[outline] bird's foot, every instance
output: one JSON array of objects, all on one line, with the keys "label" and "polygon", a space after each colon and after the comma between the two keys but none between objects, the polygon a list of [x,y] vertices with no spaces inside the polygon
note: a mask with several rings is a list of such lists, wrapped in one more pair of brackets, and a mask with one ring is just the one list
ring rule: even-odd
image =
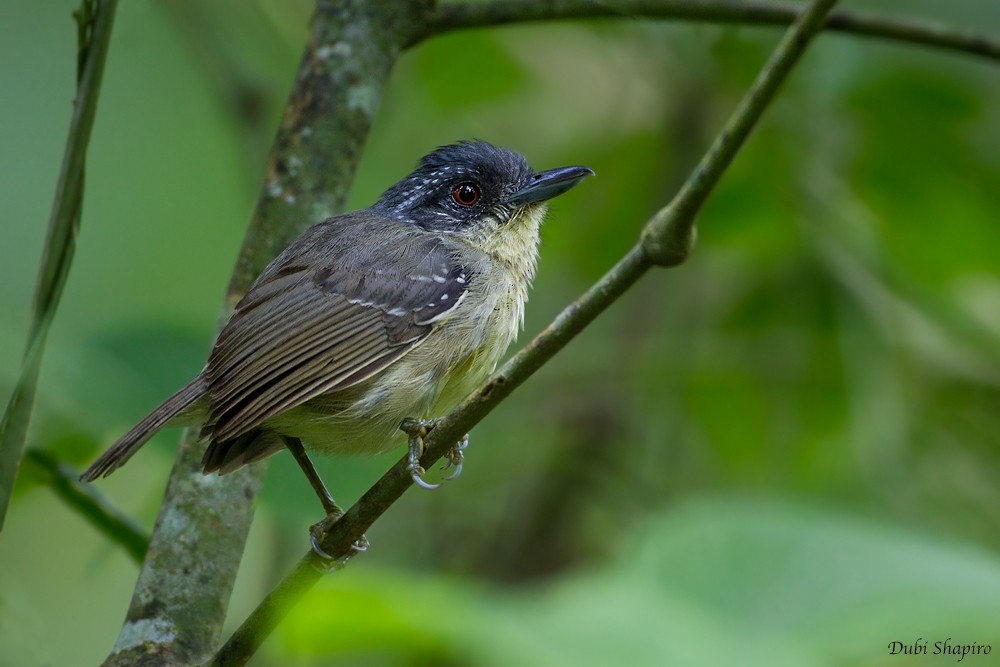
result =
[{"label": "bird's foot", "polygon": [[446,470],[453,467],[453,472],[443,481],[450,481],[459,477],[463,469],[464,457],[463,451],[468,447],[469,441],[469,435],[465,434],[462,438],[445,456],[446,462],[442,469]]},{"label": "bird's foot", "polygon": [[431,420],[408,418],[402,421],[399,427],[408,437],[408,448],[407,469],[414,483],[421,487],[429,490],[438,488],[441,484],[432,484],[425,481],[422,477],[426,472],[419,462],[424,450],[423,438],[436,426],[438,420]]},{"label": "bird's foot", "polygon": [[[430,420],[407,418],[401,422],[399,429],[408,435],[408,463],[407,468],[414,483],[423,488],[431,490],[440,487],[440,484],[433,484],[426,481],[422,478],[426,472],[420,464],[420,459],[424,452],[424,444],[423,439],[437,424],[440,420],[436,419]],[[444,469],[454,467],[454,471],[443,481],[448,481],[456,478],[461,474],[464,457],[463,451],[468,445],[468,433],[445,455],[447,460]]]},{"label": "bird's foot", "polygon": [[321,567],[325,571],[333,571],[343,568],[351,558],[357,554],[366,551],[370,545],[367,538],[364,534],[352,544],[349,551],[337,557],[329,555],[320,545],[321,540],[332,527],[344,515],[343,511],[338,508],[338,512],[330,513],[322,520],[309,527],[312,550],[324,561]]}]

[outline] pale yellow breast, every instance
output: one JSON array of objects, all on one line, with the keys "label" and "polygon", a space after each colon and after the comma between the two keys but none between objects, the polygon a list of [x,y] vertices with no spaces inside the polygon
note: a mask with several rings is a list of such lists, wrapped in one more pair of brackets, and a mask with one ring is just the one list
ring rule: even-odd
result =
[{"label": "pale yellow breast", "polygon": [[525,307],[537,260],[538,229],[545,209],[541,205],[525,210],[495,237],[459,248],[461,264],[469,267],[474,277],[466,294],[452,312],[439,321],[428,337],[400,359],[373,377],[349,389],[320,397],[273,419],[269,425],[281,432],[299,437],[311,448],[327,453],[380,453],[401,444],[404,438],[397,425],[405,418],[440,418],[484,381],[516,338],[523,324]]}]

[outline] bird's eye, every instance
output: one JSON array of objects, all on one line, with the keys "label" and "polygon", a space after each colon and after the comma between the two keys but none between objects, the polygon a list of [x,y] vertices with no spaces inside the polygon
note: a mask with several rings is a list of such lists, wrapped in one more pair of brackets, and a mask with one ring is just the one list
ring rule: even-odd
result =
[{"label": "bird's eye", "polygon": [[452,192],[453,199],[459,204],[466,207],[474,205],[480,198],[480,189],[475,184],[466,182],[459,185]]}]

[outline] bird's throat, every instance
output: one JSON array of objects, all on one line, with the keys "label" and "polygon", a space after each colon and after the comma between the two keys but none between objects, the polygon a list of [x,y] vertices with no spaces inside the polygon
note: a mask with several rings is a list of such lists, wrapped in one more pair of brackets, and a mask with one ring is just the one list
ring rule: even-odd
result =
[{"label": "bird's throat", "polygon": [[546,213],[547,207],[543,202],[520,208],[504,226],[485,240],[483,249],[491,256],[509,269],[514,279],[525,289],[529,286],[534,277],[537,265],[539,240],[539,230]]}]

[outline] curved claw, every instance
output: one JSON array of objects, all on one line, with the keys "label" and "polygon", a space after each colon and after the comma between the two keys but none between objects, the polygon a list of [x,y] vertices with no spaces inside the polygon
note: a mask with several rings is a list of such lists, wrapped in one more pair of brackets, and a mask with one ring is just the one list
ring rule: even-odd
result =
[{"label": "curved claw", "polygon": [[[408,436],[408,471],[414,484],[425,489],[430,490],[439,489],[442,483],[432,484],[423,479],[425,471],[420,465],[419,460],[424,451],[423,438],[436,424],[438,420],[428,420],[406,419],[401,422],[400,427]],[[443,470],[454,467],[453,473],[442,481],[452,481],[461,474],[464,457],[462,451],[468,446],[469,440],[468,434],[464,434],[463,438],[449,451]]]},{"label": "curved claw", "polygon": [[320,539],[344,515],[338,508],[337,512],[329,514],[322,520],[310,526],[309,531],[312,550],[324,563],[321,569],[328,571],[342,568],[356,554],[367,550],[369,546],[367,538],[364,534],[352,544],[350,550],[338,557],[333,556],[324,550],[320,545]]},{"label": "curved claw", "polygon": [[449,451],[446,462],[442,469],[446,470],[454,466],[454,471],[448,476],[443,481],[450,481],[455,479],[461,475],[464,459],[463,450],[467,448],[469,443],[469,437],[466,433],[461,440]]},{"label": "curved claw", "polygon": [[329,554],[321,548],[316,534],[311,531],[310,536],[312,550],[323,560],[331,563],[338,560]]},{"label": "curved claw", "polygon": [[464,463],[460,462],[454,465],[454,471],[448,476],[443,481],[452,481],[460,476],[463,468],[463,464]]},{"label": "curved claw", "polygon": [[409,471],[413,482],[417,485],[427,490],[434,490],[439,488],[442,484],[433,484],[425,481],[423,478],[424,471],[422,467],[418,466],[415,467],[411,467]]},{"label": "curved claw", "polygon": [[465,434],[461,440],[451,449],[446,457],[445,465],[441,469],[446,470],[453,466],[460,467],[464,459],[462,452],[469,446],[469,435]]},{"label": "curved claw", "polygon": [[423,438],[435,426],[436,420],[422,420],[409,418],[402,421],[399,428],[408,434],[408,470],[412,480],[417,486],[429,490],[439,489],[440,484],[433,484],[426,482],[423,478],[425,471],[419,462],[424,450]]},{"label": "curved claw", "polygon": [[320,546],[316,532],[310,531],[311,548],[324,562],[320,567],[321,570],[327,572],[342,569],[355,554],[366,552],[370,545],[367,536],[363,535],[350,546],[352,550],[339,557],[333,557]]}]

